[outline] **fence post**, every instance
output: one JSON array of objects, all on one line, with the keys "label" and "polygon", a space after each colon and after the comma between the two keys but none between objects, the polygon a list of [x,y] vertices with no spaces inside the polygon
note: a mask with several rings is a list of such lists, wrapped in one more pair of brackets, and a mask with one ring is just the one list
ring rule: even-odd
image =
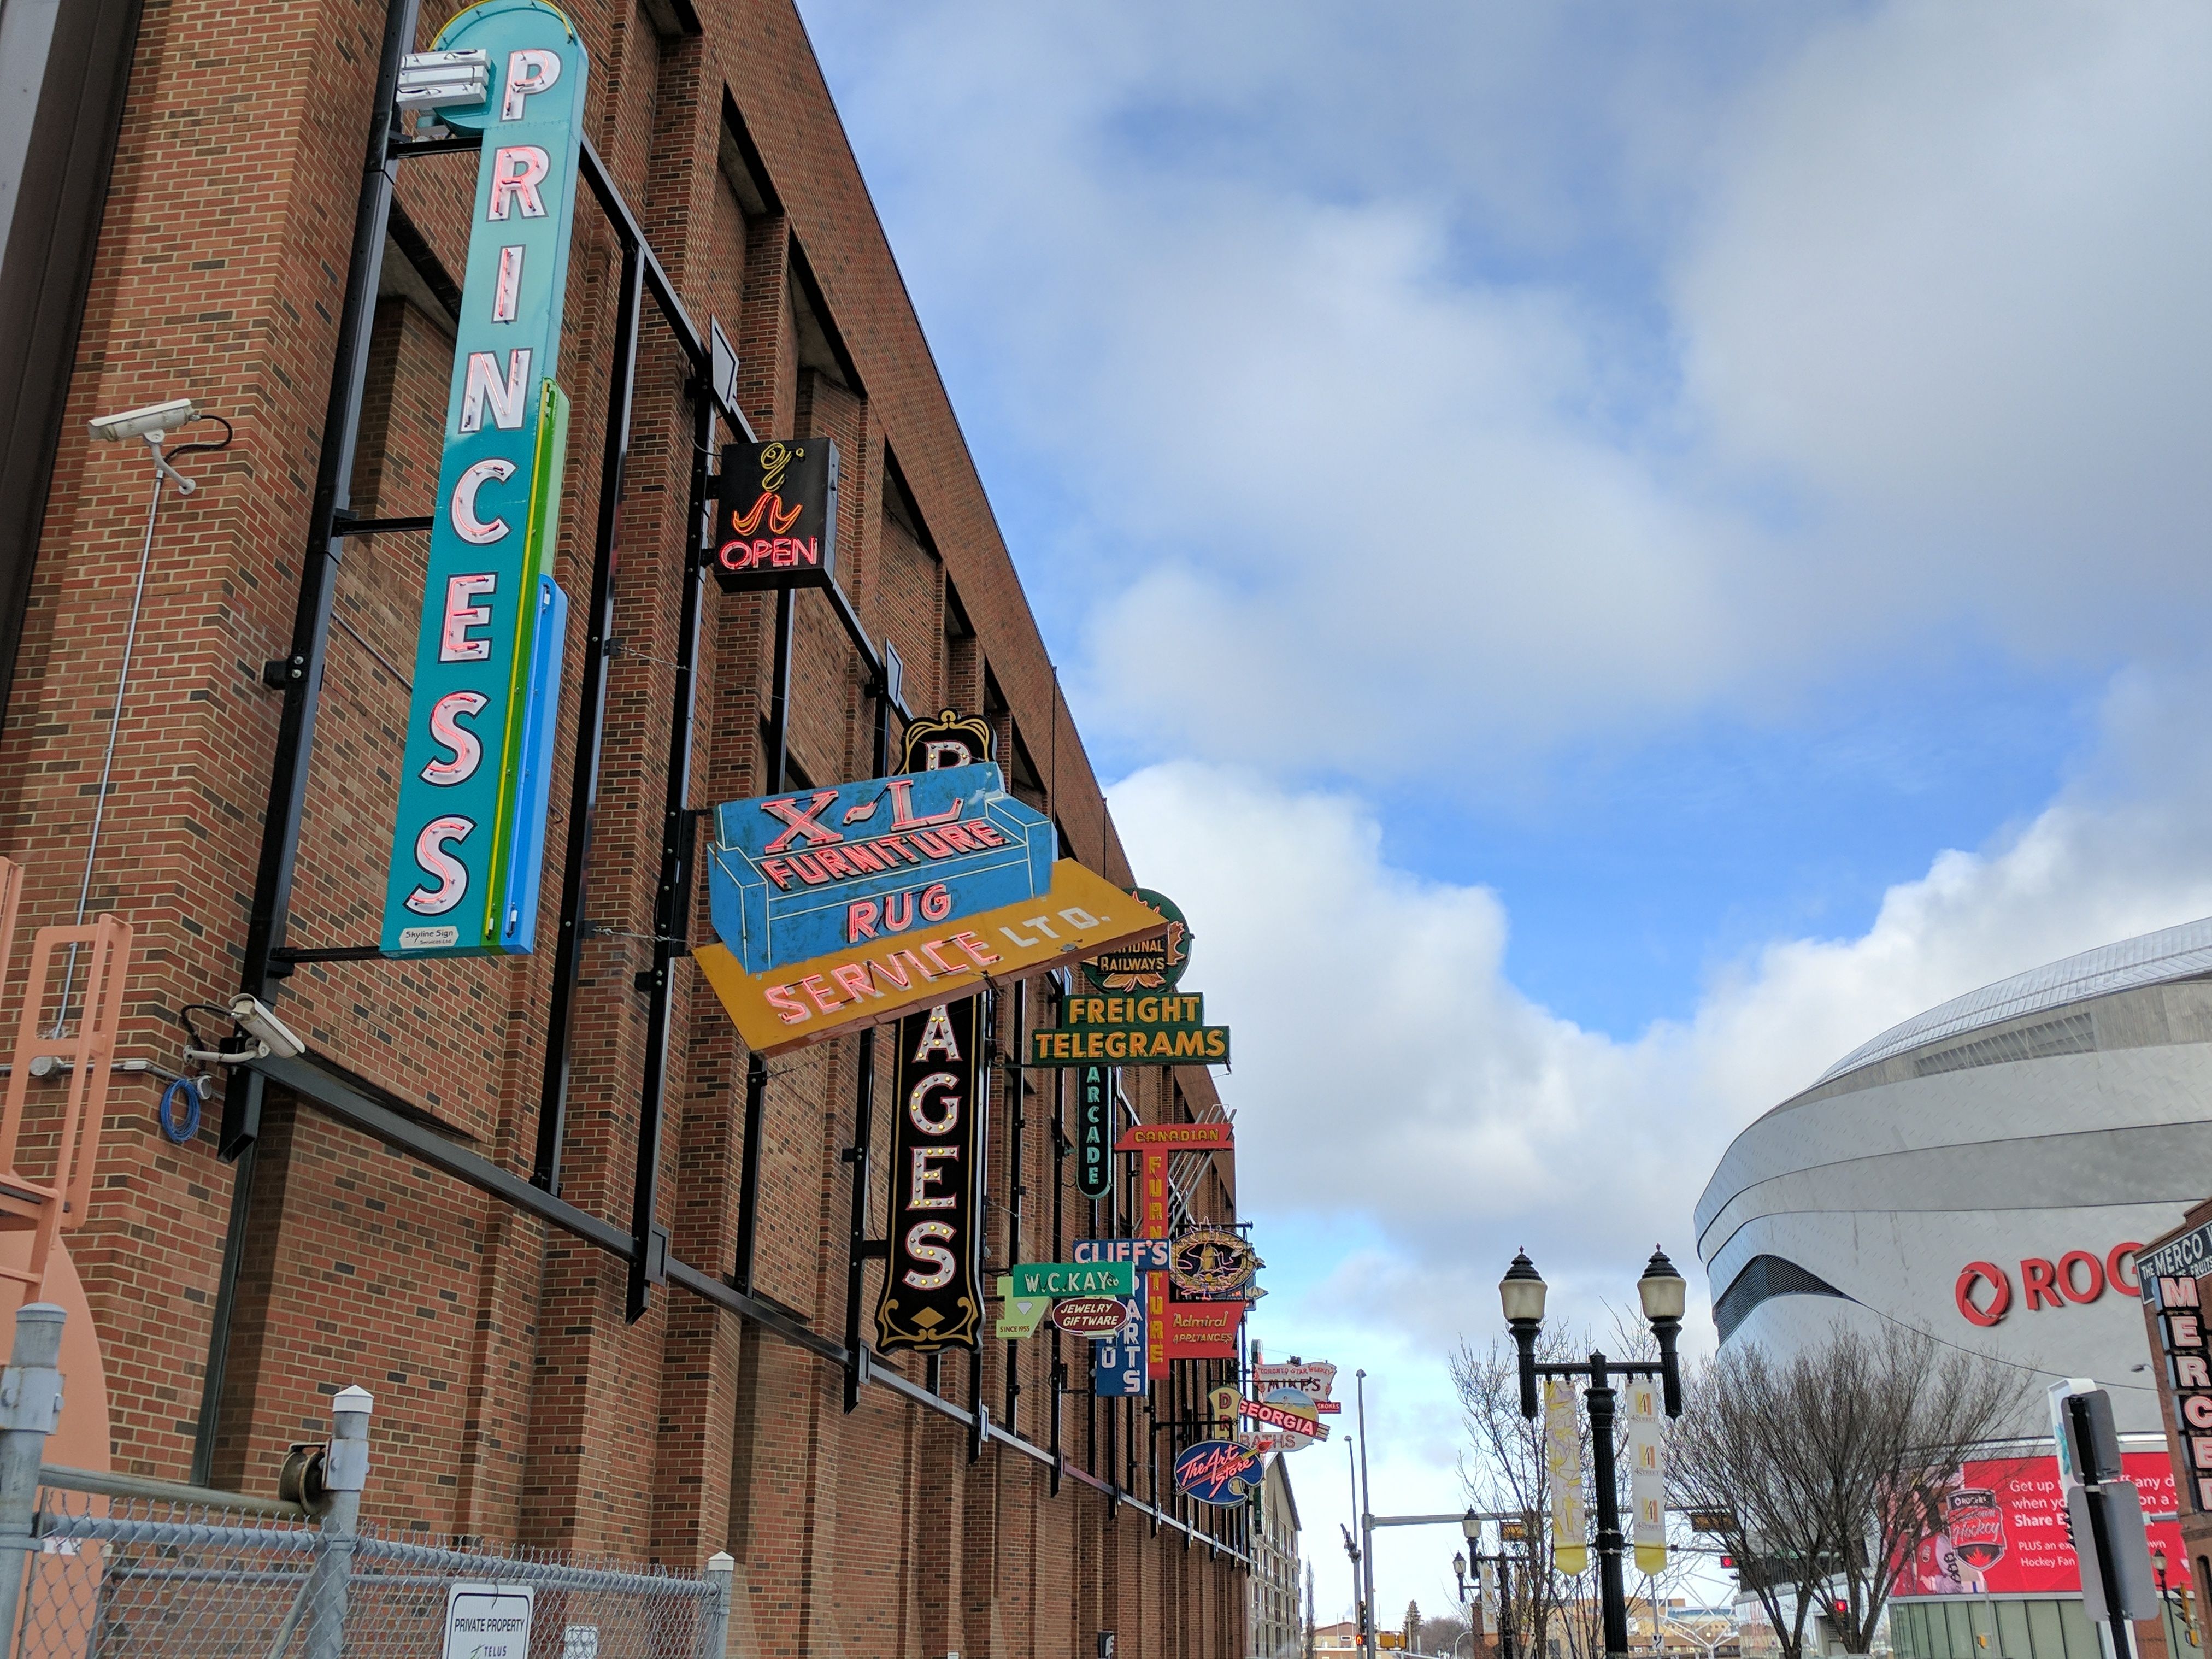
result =
[{"label": "fence post", "polygon": [[66,1310],[51,1303],[31,1303],[18,1310],[10,1363],[0,1378],[0,1654],[9,1650],[21,1618],[30,1552],[37,1547],[33,1530],[45,1442],[58,1424],[62,1405],[62,1380],[58,1364]]},{"label": "fence post", "polygon": [[332,1401],[332,1432],[322,1474],[328,1502],[320,1520],[321,1541],[315,1569],[306,1659],[342,1659],[350,1568],[357,1534],[360,1504],[368,1465],[368,1425],[374,1401],[368,1392],[355,1385],[339,1392]]},{"label": "fence post", "polygon": [[708,1590],[702,1634],[701,1659],[726,1659],[728,1649],[728,1632],[732,1602],[734,1560],[727,1552],[718,1552],[706,1563],[705,1572]]}]

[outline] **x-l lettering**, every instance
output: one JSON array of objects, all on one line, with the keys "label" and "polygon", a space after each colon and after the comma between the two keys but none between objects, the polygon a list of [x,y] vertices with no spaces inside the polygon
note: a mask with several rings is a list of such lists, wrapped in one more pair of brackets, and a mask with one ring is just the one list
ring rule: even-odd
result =
[{"label": "x-l lettering", "polygon": [[808,805],[801,810],[795,799],[763,801],[761,810],[790,827],[765,845],[764,854],[775,854],[792,845],[795,837],[804,836],[808,846],[843,841],[843,836],[817,821],[817,816],[838,796],[835,789],[816,792]]}]

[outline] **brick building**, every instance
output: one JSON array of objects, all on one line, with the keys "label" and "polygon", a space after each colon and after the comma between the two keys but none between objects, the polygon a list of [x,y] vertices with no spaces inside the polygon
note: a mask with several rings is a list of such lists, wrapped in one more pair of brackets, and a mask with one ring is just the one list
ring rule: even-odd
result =
[{"label": "brick building", "polygon": [[[735,1650],[848,1655],[1241,1655],[1247,1650],[1243,1518],[1181,1499],[1164,1465],[1224,1362],[1181,1361],[1146,1401],[1093,1401],[1078,1343],[1052,1334],[933,1358],[866,1355],[848,1341],[848,1309],[873,1310],[880,1265],[848,1283],[854,1239],[884,1231],[882,1162],[854,1219],[854,1146],[888,1142],[890,1072],[852,1036],[776,1058],[749,1101],[754,1058],[676,939],[707,937],[703,883],[674,918],[659,910],[671,860],[690,860],[679,809],[872,774],[878,721],[952,708],[984,716],[1013,791],[1057,823],[1063,852],[1124,885],[1131,872],[797,14],[787,0],[582,0],[568,11],[590,55],[586,162],[567,276],[560,378],[574,404],[555,569],[571,604],[537,954],[516,957],[385,961],[378,937],[477,159],[400,119],[387,208],[362,182],[388,40],[427,46],[451,0],[319,0],[245,9],[200,0],[86,0],[39,44],[40,112],[15,155],[4,286],[19,337],[0,353],[9,515],[0,515],[0,851],[23,870],[21,930],[112,911],[136,930],[119,1053],[154,1068],[114,1080],[88,1211],[69,1244],[105,1353],[115,1468],[268,1492],[289,1442],[316,1436],[331,1390],[357,1381],[378,1396],[369,1510],[388,1523],[692,1566],[725,1548],[738,1559]],[[711,439],[830,436],[841,449],[840,589],[791,600],[788,708],[776,707],[777,596],[722,592],[693,574],[713,336],[735,345],[736,377]],[[1060,1259],[1075,1237],[1133,1230],[1132,1202],[1079,1199],[1068,1152],[1073,1073],[995,1067],[985,1262]],[[310,1050],[296,1065],[241,1068],[182,1145],[156,1123],[160,1078],[240,987],[260,990]],[[154,469],[144,445],[91,439],[91,417],[182,396],[230,424],[229,447],[179,457],[139,577]],[[1123,1067],[1131,1121],[1219,1117],[1204,1067]],[[1234,1218],[1231,1161],[1184,1155],[1176,1201],[1197,1218]],[[1000,1053],[1053,1015],[1060,984],[1046,974],[995,994]]]}]

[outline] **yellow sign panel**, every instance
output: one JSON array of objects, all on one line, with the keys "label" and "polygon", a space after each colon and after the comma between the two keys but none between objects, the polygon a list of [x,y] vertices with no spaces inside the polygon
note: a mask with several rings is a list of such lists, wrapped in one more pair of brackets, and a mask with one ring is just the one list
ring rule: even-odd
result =
[{"label": "yellow sign panel", "polygon": [[1164,931],[1166,918],[1073,860],[1056,861],[1047,896],[854,945],[826,956],[748,975],[727,947],[717,943],[699,945],[694,955],[750,1049],[771,1054],[896,1018],[903,1013],[969,995],[985,982],[1076,962]]}]

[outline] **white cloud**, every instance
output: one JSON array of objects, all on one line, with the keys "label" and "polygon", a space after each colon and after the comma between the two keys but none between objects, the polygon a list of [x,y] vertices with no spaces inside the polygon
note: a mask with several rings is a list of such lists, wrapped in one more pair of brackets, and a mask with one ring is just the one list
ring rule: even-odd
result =
[{"label": "white cloud", "polygon": [[[1856,938],[1780,939],[1714,972],[1691,1019],[1656,1022],[1632,1042],[1587,1031],[1526,999],[1502,971],[1509,920],[1495,893],[1392,868],[1370,807],[1354,796],[1296,791],[1246,773],[1185,761],[1143,770],[1113,790],[1115,817],[1146,880],[1182,899],[1195,932],[1194,981],[1215,1018],[1231,1024],[1238,1063],[1223,1093],[1239,1110],[1243,1188],[1273,1214],[1364,1214],[1398,1256],[1455,1277],[1540,1242],[1564,1280],[1636,1267],[1656,1238],[1690,1256],[1689,1209],[1734,1131],[1878,1031],[1953,995],[2105,941],[2212,913],[2212,744],[2195,732],[2200,684],[2129,675],[2111,690],[2096,764],[2032,820],[1978,850],[1942,852],[1923,877],[1889,890],[1870,928]],[[1393,1288],[1371,1276],[1360,1293],[1435,1331],[1456,1329],[1418,1286]]]},{"label": "white cloud", "polygon": [[[1553,1305],[1567,1320],[1607,1329],[1654,1241],[1667,1244],[1694,1287],[1690,1344],[1711,1342],[1690,1211],[1729,1137],[1869,1036],[1947,998],[2095,945],[2212,913],[2212,740],[2198,714],[2212,684],[2127,674],[2111,688],[2094,761],[2039,815],[1980,849],[1941,853],[1923,878],[1891,889],[1868,931],[1853,939],[1782,939],[1713,974],[1694,1015],[1620,1042],[1586,1031],[1527,1000],[1501,971],[1509,918],[1490,890],[1414,877],[1389,865],[1372,811],[1360,799],[1288,789],[1253,775],[1186,761],[1144,770],[1112,791],[1116,821],[1145,879],[1181,901],[1195,929],[1191,987],[1206,993],[1209,1018],[1231,1025],[1237,1065],[1221,1091],[1237,1114],[1239,1188],[1270,1268],[1253,1328],[1273,1348],[1317,1356],[1370,1370],[1377,1509],[1440,1512],[1462,1502],[1452,1469],[1457,1431],[1443,1357],[1462,1334],[1481,1344],[1499,1328],[1493,1284],[1515,1249],[1525,1244],[1555,1287]],[[1293,1473],[1324,1585],[1346,1582],[1330,1552],[1346,1509],[1341,1450],[1302,1452]],[[1437,1595],[1438,1551],[1391,1540],[1379,1594],[1386,1608]]]},{"label": "white cloud", "polygon": [[2014,642],[2039,650],[2108,644],[2111,627],[2139,625],[2154,595],[2202,607],[2207,579],[2192,543],[2205,517],[2212,413],[2201,392],[2212,356],[2212,314],[2197,301],[2212,278],[2212,205],[2198,158],[2212,149],[2212,102],[2203,96],[2212,17],[2197,5],[1967,7],[1913,0],[1838,24],[1753,94],[1717,137],[1709,208],[1685,245],[1674,285],[1692,397],[1729,457],[1775,466],[1861,538],[1842,587],[1881,587],[1892,605],[1971,607]]},{"label": "white cloud", "polygon": [[1314,6],[1133,7],[1108,15],[1032,7],[810,8],[920,301],[988,462],[1050,481],[1050,544],[1017,547],[1048,607],[1085,617],[1086,658],[1068,676],[1085,723],[1144,745],[1270,767],[1393,772],[1440,754],[1490,759],[1593,732],[1633,736],[1706,708],[1759,720],[1797,690],[1970,644],[2105,662],[2202,630],[2210,598],[2196,530],[2209,512],[2212,352],[2212,177],[2194,163],[2212,137],[2212,24],[2189,5],[1964,7],[1903,0],[1872,9],[1705,9],[1625,25],[1619,15],[1419,7],[1393,23]]}]

